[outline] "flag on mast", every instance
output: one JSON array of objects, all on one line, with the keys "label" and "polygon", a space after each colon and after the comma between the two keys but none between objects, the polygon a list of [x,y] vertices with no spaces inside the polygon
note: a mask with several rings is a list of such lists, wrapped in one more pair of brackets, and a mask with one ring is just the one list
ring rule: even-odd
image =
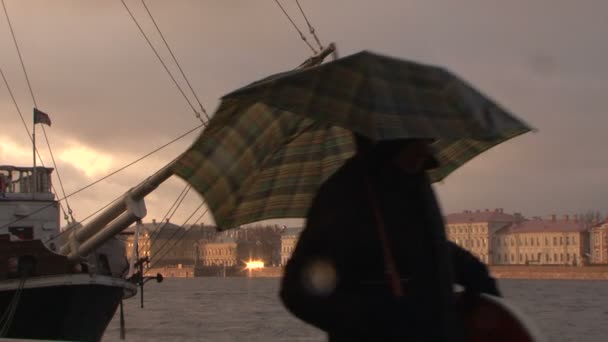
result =
[{"label": "flag on mast", "polygon": [[45,125],[51,126],[51,121],[49,115],[41,111],[36,108],[34,108],[34,124],[39,124],[37,123],[43,124],[47,124]]}]

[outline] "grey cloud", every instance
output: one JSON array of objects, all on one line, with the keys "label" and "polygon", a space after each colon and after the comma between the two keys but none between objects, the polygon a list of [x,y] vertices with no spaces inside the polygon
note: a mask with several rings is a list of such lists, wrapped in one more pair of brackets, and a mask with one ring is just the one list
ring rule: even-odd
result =
[{"label": "grey cloud", "polygon": [[[472,0],[455,2],[399,1],[310,0],[302,3],[324,43],[335,40],[342,55],[367,49],[408,59],[446,66],[540,130],[537,134],[525,135],[489,151],[451,176],[438,188],[445,210],[502,207],[536,215],[573,210],[580,207],[606,208],[604,140],[608,118],[605,111],[608,47],[605,43],[607,3],[601,0],[573,1],[560,0],[528,1],[492,1]],[[126,163],[197,125],[192,112],[166,74],[118,1],[54,1],[52,6],[46,1],[6,1],[40,107],[51,115],[54,124],[47,132],[58,150],[74,139]],[[146,1],[206,108],[212,113],[221,95],[259,78],[294,67],[311,54],[273,2],[232,1]],[[0,28],[0,65],[7,74],[27,119],[32,105],[7,28],[2,21]],[[106,183],[106,189],[127,189],[188,146],[194,136],[155,156],[157,162],[138,167]],[[4,87],[0,85],[0,108],[4,134],[27,146],[27,138]],[[184,186],[176,180],[150,199],[150,210],[160,211]],[[165,61],[171,61],[137,1],[127,1],[161,52]],[[79,171],[60,164],[70,187],[87,180]],[[97,199],[111,199],[103,188],[95,189],[80,201],[92,207]],[[291,2],[284,3],[305,33],[304,22]]]}]

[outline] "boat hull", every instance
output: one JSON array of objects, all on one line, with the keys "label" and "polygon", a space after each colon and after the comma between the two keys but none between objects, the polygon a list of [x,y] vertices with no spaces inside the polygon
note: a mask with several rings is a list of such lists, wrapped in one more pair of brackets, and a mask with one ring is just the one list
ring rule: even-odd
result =
[{"label": "boat hull", "polygon": [[[20,291],[19,280],[0,282],[0,307],[3,315],[10,309],[16,295],[21,291],[15,310],[14,315],[7,332],[3,337],[29,339],[63,340],[82,341],[100,341],[105,330],[115,313],[122,299],[126,296],[133,296],[136,292],[136,287],[132,284],[121,279],[107,276],[92,276],[85,274],[34,278],[26,280]],[[0,323],[0,330],[5,323],[6,319]]]}]

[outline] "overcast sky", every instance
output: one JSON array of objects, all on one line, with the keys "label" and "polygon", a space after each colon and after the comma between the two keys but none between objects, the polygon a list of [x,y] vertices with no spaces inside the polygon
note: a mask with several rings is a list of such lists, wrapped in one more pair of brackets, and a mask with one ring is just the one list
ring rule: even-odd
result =
[{"label": "overcast sky", "polygon": [[[608,116],[605,106],[608,93],[607,2],[602,0],[468,1],[388,0],[300,0],[323,43],[335,41],[342,56],[365,49],[406,59],[445,66],[467,80],[516,115],[539,129],[538,133],[524,135],[487,152],[450,176],[436,188],[445,213],[467,209],[504,208],[505,212],[519,212],[529,216],[572,213],[594,208],[608,214],[608,160],[607,147]],[[49,113],[53,127],[45,127],[67,193],[71,193],[147,153],[198,125],[192,111],[163,69],[119,0],[112,1],[48,0],[5,0],[39,109]],[[297,66],[311,54],[273,0],[145,1],[205,107],[212,113],[220,96],[253,80]],[[193,134],[141,163],[69,199],[76,218],[81,220],[144,179],[188,147],[197,134]],[[32,165],[31,146],[27,133],[4,84],[0,82],[0,164]],[[32,102],[4,14],[0,12],[0,66],[5,73],[31,131]],[[185,184],[174,178],[146,200],[149,214],[146,221],[162,218]],[[126,1],[172,71],[177,71],[139,0]],[[201,200],[191,193],[172,221],[181,224]],[[305,33],[305,24],[292,0],[281,1]],[[46,165],[51,163],[40,127],[36,136]]]}]

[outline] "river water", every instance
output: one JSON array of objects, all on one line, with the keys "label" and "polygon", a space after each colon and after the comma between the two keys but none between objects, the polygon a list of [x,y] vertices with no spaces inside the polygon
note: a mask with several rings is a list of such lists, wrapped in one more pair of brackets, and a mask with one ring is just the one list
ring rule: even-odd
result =
[{"label": "river water", "polygon": [[[324,334],[292,317],[283,307],[278,298],[279,278],[170,278],[161,283],[147,283],[145,290],[145,309],[139,309],[139,297],[126,300],[124,306],[127,331],[127,341],[300,341],[325,341]],[[532,320],[549,341],[581,341],[599,342],[608,341],[608,281],[524,280],[500,280],[500,287],[506,297]],[[106,331],[103,342],[119,341],[119,317],[118,312]]]}]

